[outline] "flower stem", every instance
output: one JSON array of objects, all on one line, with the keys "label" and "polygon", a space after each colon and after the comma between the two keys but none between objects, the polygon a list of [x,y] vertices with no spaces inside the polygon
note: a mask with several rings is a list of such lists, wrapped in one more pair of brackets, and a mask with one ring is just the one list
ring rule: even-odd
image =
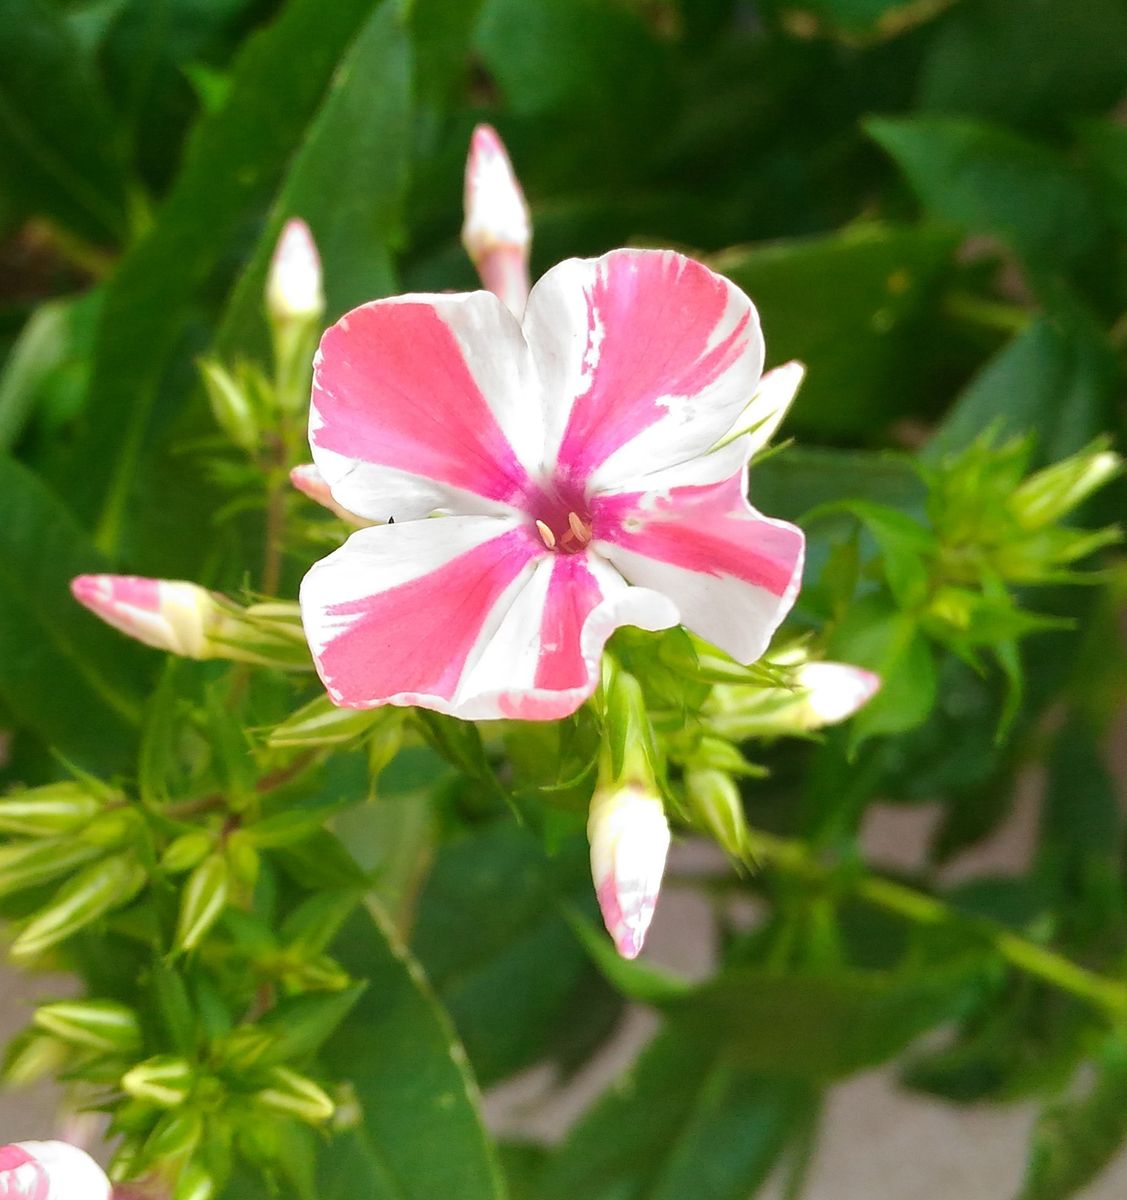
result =
[{"label": "flower stem", "polygon": [[782,873],[813,883],[824,883],[839,877],[845,887],[860,899],[917,924],[958,927],[970,933],[1011,966],[1090,1003],[1117,1019],[1127,1018],[1127,986],[1092,971],[994,921],[965,915],[937,898],[887,878],[863,873],[854,878],[818,861],[804,844],[756,830],[751,832],[749,865],[764,864]]}]

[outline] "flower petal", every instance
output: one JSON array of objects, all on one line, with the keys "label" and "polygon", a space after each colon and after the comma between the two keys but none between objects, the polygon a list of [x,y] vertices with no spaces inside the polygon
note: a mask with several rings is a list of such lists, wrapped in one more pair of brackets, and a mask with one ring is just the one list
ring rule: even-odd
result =
[{"label": "flower petal", "polygon": [[665,491],[597,497],[593,514],[597,535],[596,548],[632,583],[654,589],[670,597],[679,609],[681,623],[744,663],[758,659],[792,605],[800,585],[805,543],[802,531],[789,523],[763,517],[745,500],[745,470],[720,483],[672,487]]},{"label": "flower petal", "polygon": [[324,333],[316,358],[310,419],[310,441],[315,462],[340,506],[370,520],[418,518],[441,508],[464,513],[496,513],[529,489],[526,465],[538,466],[542,442],[537,380],[518,323],[497,297],[487,292],[445,295],[412,295],[376,301],[354,309]]},{"label": "flower petal", "polygon": [[550,554],[526,523],[489,517],[450,517],[362,530],[308,573],[302,586],[302,619],[321,676],[334,702],[351,707],[415,704],[468,719],[554,719],[574,711],[595,688],[604,641],[619,624],[633,623],[657,629],[677,622],[676,608],[663,598],[628,586],[614,570],[586,556]]},{"label": "flower petal", "polygon": [[756,389],[762,365],[763,347],[757,314],[750,300],[733,284],[694,261],[670,251],[617,250],[594,260],[567,260],[551,270],[532,288],[523,327],[543,380],[548,462],[556,461],[560,476],[596,489],[701,455],[727,432]]}]

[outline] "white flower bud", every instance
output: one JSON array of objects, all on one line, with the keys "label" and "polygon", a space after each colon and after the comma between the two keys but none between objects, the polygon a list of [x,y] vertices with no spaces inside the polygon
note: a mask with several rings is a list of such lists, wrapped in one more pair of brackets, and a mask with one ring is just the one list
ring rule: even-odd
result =
[{"label": "white flower bud", "polygon": [[147,645],[191,658],[207,657],[208,634],[220,618],[220,609],[215,596],[207,590],[191,582],[116,575],[83,575],[72,580],[71,589],[76,599],[107,623]]},{"label": "white flower bud", "polygon": [[315,322],[322,317],[325,307],[320,256],[308,225],[299,218],[291,218],[284,227],[271,260],[266,291],[267,311],[274,322]]}]

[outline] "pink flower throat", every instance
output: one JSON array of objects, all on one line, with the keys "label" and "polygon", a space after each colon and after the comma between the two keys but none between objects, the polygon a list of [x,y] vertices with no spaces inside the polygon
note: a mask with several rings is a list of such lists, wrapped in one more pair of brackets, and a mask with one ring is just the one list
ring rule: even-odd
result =
[{"label": "pink flower throat", "polygon": [[574,554],[585,550],[593,537],[593,523],[587,498],[579,488],[567,483],[554,482],[547,488],[538,488],[535,494],[528,497],[525,509],[533,519],[541,540],[548,549],[564,554]]}]

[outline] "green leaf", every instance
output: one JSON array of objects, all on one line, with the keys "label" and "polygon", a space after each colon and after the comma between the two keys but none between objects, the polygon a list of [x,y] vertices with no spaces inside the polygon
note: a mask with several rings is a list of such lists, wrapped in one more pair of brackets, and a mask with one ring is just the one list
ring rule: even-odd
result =
[{"label": "green leaf", "polygon": [[0,454],[0,694],[20,727],[29,729],[77,765],[108,773],[131,765],[137,742],[144,660],[123,636],[105,626],[74,601],[69,592],[70,579],[82,572],[101,569],[101,562],[60,502],[25,468]]},{"label": "green leaf", "polygon": [[1057,270],[1073,266],[1096,250],[1105,229],[1092,192],[1062,158],[1043,146],[992,125],[970,119],[942,117],[905,118],[873,118],[866,123],[866,130],[898,164],[930,217],[954,225],[966,233],[994,235],[1029,263]]},{"label": "green leaf", "polygon": [[168,423],[180,401],[178,392],[162,392],[162,382],[178,348],[185,324],[199,298],[231,276],[247,228],[278,192],[298,143],[317,115],[343,54],[369,17],[377,0],[342,0],[326,6],[321,0],[291,0],[278,20],[248,41],[232,68],[231,94],[222,109],[202,120],[186,148],[184,166],[150,233],[125,256],[108,290],[101,322],[85,424],[75,446],[75,460],[83,465],[75,485],[75,505],[81,511],[95,513],[101,546],[118,548],[134,483],[157,426]]},{"label": "green leaf", "polygon": [[814,32],[813,22],[818,22],[819,30],[836,34],[851,41],[876,39],[896,36],[933,19],[954,0],[803,0],[797,3],[792,0],[771,0],[768,7],[780,9],[784,20],[791,28],[805,36]]},{"label": "green leaf", "polygon": [[809,371],[787,420],[786,431],[809,431],[822,438],[849,435],[870,439],[892,418],[917,407],[935,385],[928,359],[921,347],[937,301],[939,287],[950,270],[955,240],[945,232],[867,225],[828,235],[733,249],[713,259],[711,265],[742,287],[754,300],[761,313],[772,363],[798,358]]},{"label": "green leaf", "polygon": [[290,216],[300,216],[309,224],[321,256],[328,314],[331,318],[361,303],[396,291],[392,257],[403,241],[403,213],[410,146],[411,90],[411,47],[401,5],[395,0],[382,4],[367,22],[342,60],[322,108],[307,131],[272,209],[252,259],[233,292],[218,339],[219,354],[245,349],[254,335],[264,346],[266,330],[262,300],[270,260],[283,224]]},{"label": "green leaf", "polygon": [[746,1200],[762,1185],[815,1099],[810,1086],[796,1080],[769,1079],[731,1063],[714,1041],[702,1041],[671,1031],[658,1036],[633,1068],[574,1128],[561,1148],[545,1165],[536,1190],[537,1200],[682,1200]]},{"label": "green leaf", "polygon": [[378,915],[361,914],[351,921],[336,953],[347,969],[370,986],[323,1052],[322,1060],[335,1075],[351,1081],[362,1116],[358,1126],[337,1136],[322,1154],[319,1194],[326,1200],[429,1200],[447,1196],[465,1200],[505,1200],[505,1184],[478,1110],[476,1088],[465,1064],[465,1053],[420,970]]},{"label": "green leaf", "polygon": [[556,906],[563,897],[586,912],[594,909],[586,839],[570,839],[551,860],[546,858],[536,838],[507,819],[442,848],[419,900],[413,947],[453,1019],[481,1083],[488,1085],[550,1054],[564,1032],[573,1038],[592,1023],[600,1033],[609,989],[590,989],[592,971],[587,954]]},{"label": "green leaf", "polygon": [[42,0],[0,0],[0,190],[24,210],[49,216],[84,237],[101,242],[123,241],[127,230],[127,179],[110,110],[63,19]]},{"label": "green leaf", "polygon": [[1079,1098],[1060,1101],[1048,1107],[1039,1120],[1034,1133],[1027,1174],[1017,1200],[1064,1200],[1093,1180],[1109,1165],[1127,1137],[1127,1049],[1118,1041],[1108,1040],[1097,1066],[1096,1078]]},{"label": "green leaf", "polygon": [[933,461],[966,448],[988,430],[999,439],[1030,433],[1036,436],[1038,462],[1054,461],[1080,449],[1106,427],[1109,405],[1119,386],[1116,364],[1105,344],[1058,320],[1039,318],[996,354],[981,370],[962,393],[923,452],[926,460]]},{"label": "green leaf", "polygon": [[892,1058],[925,1031],[958,1014],[970,986],[980,978],[981,962],[969,959],[966,963],[884,971],[845,970],[829,975],[746,967],[731,968],[686,996],[663,1006],[674,1027],[698,1039],[715,1038],[732,1060],[757,1071],[823,1081],[843,1076]]},{"label": "green leaf", "polygon": [[978,0],[960,5],[945,19],[927,53],[919,81],[920,106],[926,110],[977,115],[1010,124],[1065,126],[1080,112],[1104,112],[1120,98],[1127,83],[1127,12],[1119,0],[1087,0],[1080,6],[1069,0]]}]

